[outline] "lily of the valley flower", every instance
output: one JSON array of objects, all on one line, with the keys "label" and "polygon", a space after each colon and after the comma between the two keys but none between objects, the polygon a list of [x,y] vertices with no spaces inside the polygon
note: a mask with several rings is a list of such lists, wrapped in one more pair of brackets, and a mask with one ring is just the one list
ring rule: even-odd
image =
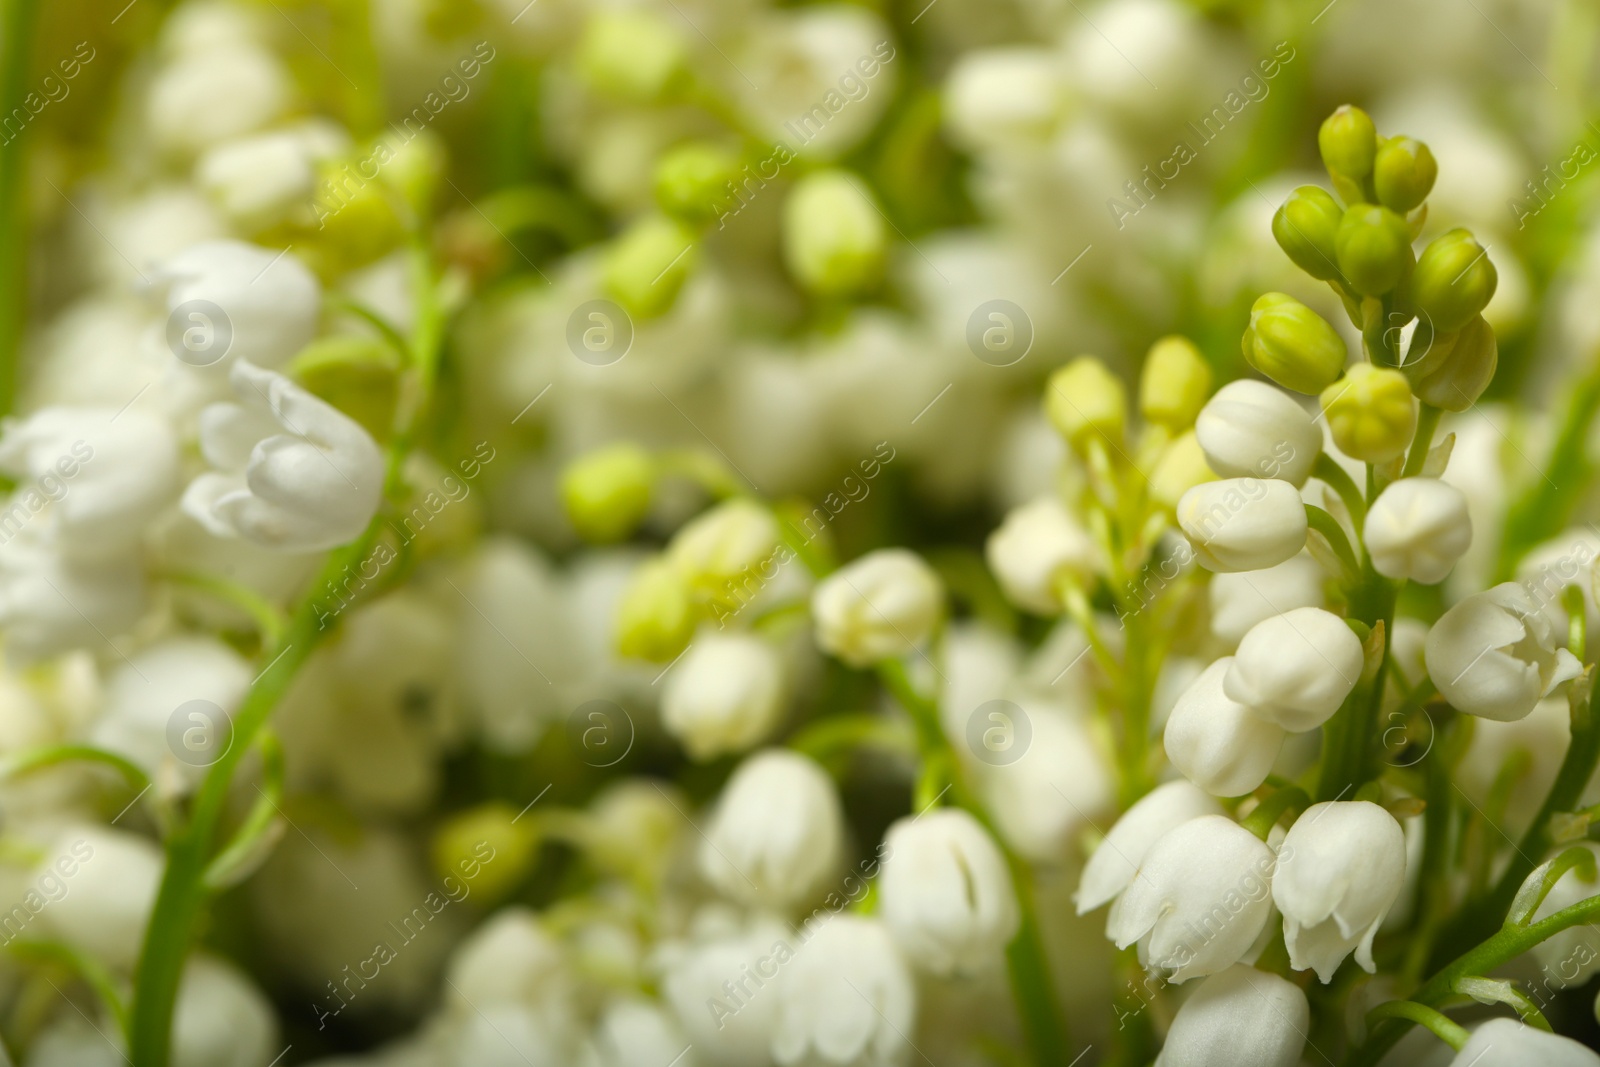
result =
[{"label": "lily of the valley flower", "polygon": [[902,549],[885,549],[872,552],[827,577],[817,588],[811,601],[819,646],[853,666],[866,666],[914,651],[933,631],[942,613],[943,587],[935,571],[915,553]]},{"label": "lily of the valley flower", "polygon": [[909,970],[901,959],[883,924],[866,917],[845,913],[826,918],[781,974],[779,1014],[771,1048],[773,1059],[783,1067],[897,1067],[909,1060],[917,994]]},{"label": "lily of the valley flower", "polygon": [[1214,798],[1186,780],[1180,779],[1161,785],[1139,800],[1118,819],[1085,864],[1076,896],[1077,914],[1084,914],[1112,900],[1127,887],[1151,846],[1170,830],[1202,815],[1222,815],[1224,810]]},{"label": "lily of the valley flower", "polygon": [[1535,604],[1523,586],[1507,582],[1464,599],[1445,612],[1428,633],[1424,653],[1430,679],[1451,705],[1461,712],[1499,721],[1514,721],[1526,717],[1543,697],[1582,672],[1582,664],[1566,649],[1556,647],[1556,635],[1548,615]]},{"label": "lily of the valley flower", "polygon": [[1171,972],[1174,983],[1219,972],[1245,958],[1273,912],[1270,886],[1275,858],[1268,845],[1226,816],[1208,815],[1187,821],[1161,837],[1148,852],[1131,882],[1111,908],[1106,933],[1121,949],[1138,942],[1138,957],[1142,965]]},{"label": "lily of the valley flower", "polygon": [[1576,1041],[1509,1018],[1495,1018],[1477,1027],[1450,1063],[1450,1067],[1526,1067],[1535,1063],[1541,1067],[1600,1067],[1600,1055]]},{"label": "lily of the valley flower", "polygon": [[895,943],[910,961],[936,975],[971,974],[991,968],[1017,930],[1019,915],[1013,885],[1004,855],[986,830],[969,813],[950,807],[900,819],[885,836],[885,857],[879,882],[880,914]]},{"label": "lily of the valley flower", "polygon": [[985,553],[989,564],[1006,595],[1024,609],[1042,615],[1053,615],[1063,610],[1059,582],[1061,576],[1070,575],[1086,579],[1094,574],[1097,557],[1093,540],[1055,495],[1047,495],[1012,510],[988,540]]},{"label": "lily of the valley flower", "polygon": [[704,630],[666,679],[661,706],[662,724],[696,760],[707,760],[726,753],[743,751],[762,741],[776,724],[782,710],[783,668],[777,653],[764,639],[747,632],[718,633]]},{"label": "lily of the valley flower", "polygon": [[1274,566],[1296,555],[1306,544],[1307,520],[1303,503],[1297,488],[1283,480],[1238,477],[1200,484],[1187,491],[1179,502],[1176,515],[1183,532],[1189,539],[1203,568],[1218,572],[1252,571]]},{"label": "lily of the valley flower", "polygon": [[199,475],[184,494],[183,508],[216,535],[239,537],[263,547],[285,551],[317,551],[346,543],[360,536],[378,507],[384,479],[383,456],[374,440],[358,423],[281,375],[242,360],[235,364],[229,376],[242,403],[210,404],[201,415],[202,452],[218,471]]},{"label": "lily of the valley flower", "polygon": [[[315,276],[291,253],[280,253],[239,241],[219,240],[193,245],[162,263],[152,279],[163,290],[168,314],[179,314],[178,330],[203,329],[201,346],[186,360],[202,366],[226,360],[248,361],[262,367],[280,368],[314,337],[321,309],[322,289]],[[181,308],[200,301],[199,319]],[[227,322],[215,320],[218,310]],[[211,346],[226,347],[216,352]]]},{"label": "lily of the valley flower", "polygon": [[1310,1024],[1309,1004],[1305,995],[1293,982],[1244,964],[1237,964],[1206,979],[1178,1010],[1154,1067],[1213,1067],[1225,1063],[1233,1067],[1296,1067],[1304,1048]]},{"label": "lily of the valley flower", "polygon": [[1282,563],[1263,570],[1216,574],[1211,579],[1208,590],[1212,633],[1231,647],[1237,645],[1253,627],[1269,618],[1297,608],[1324,606],[1326,571],[1309,553],[1303,552]]},{"label": "lily of the valley flower", "polygon": [[38,531],[26,527],[21,535],[0,546],[0,629],[4,629],[6,657],[16,663],[32,662],[73,649],[101,647],[113,636],[127,631],[139,618],[146,608],[146,582],[140,558],[135,551],[107,559],[79,562],[64,557],[55,547],[42,542]]},{"label": "lily of the valley flower", "polygon": [[1223,477],[1278,478],[1299,487],[1305,483],[1322,448],[1322,433],[1310,414],[1285,392],[1263,382],[1243,378],[1223,386],[1201,409],[1194,430],[1211,469]]},{"label": "lily of the valley flower", "polygon": [[1387,810],[1368,801],[1317,803],[1298,818],[1283,841],[1271,897],[1284,915],[1284,938],[1294,969],[1312,968],[1324,983],[1331,981],[1340,964],[1353,951],[1359,965],[1373,973],[1372,940],[1404,885],[1406,861],[1404,832]]},{"label": "lily of the valley flower", "polygon": [[1164,746],[1169,759],[1189,780],[1214,796],[1238,796],[1251,792],[1265,781],[1282,747],[1286,729],[1226,695],[1224,682],[1234,662],[1233,656],[1215,660],[1180,696],[1169,716],[1164,732]]},{"label": "lily of the valley flower", "polygon": [[1293,733],[1316,729],[1332,717],[1361,677],[1363,657],[1361,641],[1341,618],[1319,607],[1306,607],[1292,610],[1260,622],[1246,634],[1225,676],[1223,688],[1227,696]]},{"label": "lily of the valley flower", "polygon": [[1465,495],[1455,487],[1435,478],[1414,477],[1401,479],[1387,486],[1373,503],[1365,519],[1363,537],[1375,570],[1384,577],[1434,584],[1442,581],[1471,546],[1472,528]]}]

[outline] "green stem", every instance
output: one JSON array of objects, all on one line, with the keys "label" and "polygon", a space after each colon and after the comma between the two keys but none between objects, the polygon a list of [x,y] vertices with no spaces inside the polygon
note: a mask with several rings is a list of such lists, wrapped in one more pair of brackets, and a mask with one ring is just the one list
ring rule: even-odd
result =
[{"label": "green stem", "polygon": [[1370,1025],[1388,1019],[1397,1019],[1423,1025],[1458,1052],[1471,1037],[1467,1030],[1434,1008],[1413,1001],[1397,1000],[1383,1003],[1372,1009],[1367,1016]]},{"label": "green stem", "polygon": [[1324,727],[1324,756],[1317,796],[1318,801],[1332,801],[1357,788],[1370,778],[1371,744],[1380,715],[1392,634],[1396,585],[1373,571],[1370,560],[1365,560],[1360,584],[1350,593],[1350,616],[1374,629],[1382,622],[1384,631],[1382,659],[1370,682],[1355,687],[1339,711]]},{"label": "green stem", "polygon": [[[22,145],[29,135],[37,136],[38,131],[24,128],[8,143],[0,145],[0,415],[12,411],[18,382],[19,360],[30,291],[27,264],[30,219]],[[0,0],[0,46],[5,50],[0,60],[0,113],[10,117],[14,109],[21,108],[31,70],[30,55],[36,13],[44,8],[34,0]]]},{"label": "green stem", "polygon": [[1366,511],[1366,501],[1356,483],[1338,462],[1325,452],[1319,455],[1313,467],[1312,474],[1333,488],[1349,512],[1354,526],[1359,529],[1363,524]]},{"label": "green stem", "polygon": [[175,572],[166,576],[173,583],[197,590],[235,607],[247,614],[257,628],[263,648],[275,645],[280,637],[284,622],[283,613],[254,590],[234,581],[196,573]]},{"label": "green stem", "polygon": [[87,745],[75,744],[46,745],[25,751],[0,764],[0,778],[9,778],[65,762],[76,761],[96,762],[116,770],[131,787],[142,792],[150,787],[151,783],[144,770],[119,754]]},{"label": "green stem", "polygon": [[1402,472],[1402,477],[1412,477],[1421,473],[1426,462],[1431,446],[1432,440],[1443,412],[1440,408],[1424,403],[1420,405],[1414,438]]},{"label": "green stem", "polygon": [[1278,790],[1262,802],[1240,821],[1240,825],[1262,840],[1267,840],[1272,829],[1286,812],[1293,810],[1302,812],[1310,806],[1311,801],[1307,794],[1297,787],[1290,786]]},{"label": "green stem", "polygon": [[67,967],[77,974],[93,991],[111,1013],[120,1033],[126,1035],[129,1021],[127,1007],[118,989],[117,982],[108,968],[96,957],[64,942],[52,941],[15,941],[8,947],[11,954],[23,961],[56,963]]},{"label": "green stem", "polygon": [[1347,580],[1354,580],[1360,573],[1360,567],[1345,532],[1331,513],[1315,505],[1305,504],[1308,527],[1323,535],[1345,568]]}]

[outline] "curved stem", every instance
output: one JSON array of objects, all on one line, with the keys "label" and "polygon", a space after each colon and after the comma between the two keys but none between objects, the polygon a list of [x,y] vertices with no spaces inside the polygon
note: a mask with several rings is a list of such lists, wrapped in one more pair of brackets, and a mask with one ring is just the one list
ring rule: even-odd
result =
[{"label": "curved stem", "polygon": [[1325,538],[1345,568],[1347,580],[1355,580],[1360,573],[1360,567],[1345,532],[1331,513],[1315,505],[1305,504],[1305,508],[1308,526]]},{"label": "curved stem", "polygon": [[1414,1001],[1398,1000],[1383,1003],[1372,1009],[1367,1016],[1369,1023],[1375,1024],[1386,1019],[1396,1019],[1424,1025],[1452,1048],[1459,1051],[1471,1037],[1466,1029],[1435,1009]]},{"label": "curved stem", "polygon": [[1414,438],[1402,472],[1402,477],[1412,477],[1421,474],[1431,448],[1432,440],[1442,414],[1442,410],[1424,402],[1420,407]]},{"label": "curved stem", "polygon": [[1312,476],[1320,479],[1333,488],[1349,512],[1354,526],[1359,529],[1364,521],[1367,503],[1360,489],[1346,470],[1325,451],[1318,456],[1312,470]]},{"label": "curved stem", "polygon": [[237,582],[198,573],[179,571],[164,575],[172,582],[207,594],[239,609],[249,616],[260,634],[262,646],[267,647],[277,643],[285,622],[281,611],[255,591]]}]

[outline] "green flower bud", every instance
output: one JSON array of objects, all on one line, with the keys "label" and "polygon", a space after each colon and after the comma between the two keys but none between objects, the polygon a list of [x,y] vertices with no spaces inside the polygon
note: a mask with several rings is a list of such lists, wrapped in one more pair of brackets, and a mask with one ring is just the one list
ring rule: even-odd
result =
[{"label": "green flower bud", "polygon": [[1419,258],[1410,286],[1411,300],[1417,311],[1440,334],[1459,330],[1487,306],[1497,287],[1498,275],[1494,265],[1469,231],[1457,228],[1445,233],[1430,243]]},{"label": "green flower bud", "polygon": [[618,607],[615,633],[617,650],[623,657],[640,658],[655,662],[669,662],[685,649],[691,640],[698,620],[687,581],[677,568],[663,557],[641,565]]},{"label": "green flower bud", "polygon": [[1362,110],[1351,105],[1342,105],[1324,121],[1319,130],[1318,141],[1321,157],[1330,175],[1361,183],[1372,171],[1377,150],[1376,129],[1370,117]]},{"label": "green flower bud", "polygon": [[784,260],[793,276],[807,289],[818,294],[836,296],[850,295],[872,289],[882,277],[887,245],[884,222],[870,191],[854,175],[842,170],[824,170],[806,176],[797,182],[784,202],[782,235]]},{"label": "green flower bud", "polygon": [[563,474],[560,489],[566,511],[573,525],[585,540],[595,543],[612,543],[628,537],[643,519],[650,506],[657,470],[650,454],[633,442],[618,442],[593,451],[571,463]]},{"label": "green flower bud", "polygon": [[715,218],[721,204],[728,198],[724,188],[739,170],[739,157],[725,147],[707,142],[689,142],[664,153],[656,163],[653,184],[656,202],[666,213],[690,222],[706,222]]},{"label": "green flower bud", "polygon": [[1182,336],[1170,336],[1157,341],[1148,352],[1141,375],[1139,401],[1139,409],[1144,418],[1176,431],[1190,427],[1209,396],[1213,377],[1211,368],[1194,344]]},{"label": "green flower bud", "polygon": [[335,407],[359,423],[379,442],[386,441],[391,434],[394,414],[398,400],[401,367],[398,356],[390,345],[373,336],[356,334],[334,334],[312,341],[289,363],[288,373],[307,390]]},{"label": "green flower bud", "polygon": [[1380,202],[1385,206],[1402,214],[1412,211],[1426,199],[1437,177],[1437,164],[1427,145],[1408,137],[1395,137],[1385,140],[1378,150],[1374,165],[1374,185]]},{"label": "green flower bud", "polygon": [[1480,314],[1457,331],[1436,336],[1431,350],[1426,358],[1404,368],[1417,397],[1425,403],[1449,411],[1459,412],[1469,409],[1484,392],[1493,378],[1497,364],[1497,341],[1492,328]]},{"label": "green flower bud", "polygon": [[1403,454],[1414,436],[1417,417],[1410,384],[1403,372],[1390,368],[1380,368],[1365,362],[1353,365],[1343,379],[1328,386],[1321,394],[1321,403],[1336,446],[1347,456],[1367,463],[1385,463]]},{"label": "green flower bud", "polygon": [[1080,448],[1090,440],[1103,435],[1119,448],[1124,437],[1127,414],[1127,399],[1124,384],[1095,357],[1082,356],[1054,372],[1048,382],[1045,398],[1045,407],[1048,418],[1069,444]]},{"label": "green flower bud", "polygon": [[465,881],[487,903],[502,899],[518,886],[533,864],[537,842],[530,820],[519,826],[517,809],[503,802],[491,801],[451,815],[434,833],[430,848],[435,873],[442,879]]},{"label": "green flower bud", "polygon": [[1391,292],[1399,283],[1412,263],[1411,234],[1404,218],[1388,208],[1367,204],[1356,204],[1345,212],[1335,238],[1335,245],[1340,272],[1346,282],[1355,292],[1369,296],[1378,296]]},{"label": "green flower bud", "polygon": [[397,145],[392,156],[379,171],[379,180],[397,193],[415,216],[425,217],[430,213],[433,200],[446,172],[448,152],[442,138],[432,130],[423,129],[418,136]]},{"label": "green flower bud", "polygon": [[641,220],[614,241],[605,254],[602,271],[604,288],[631,314],[641,320],[656,317],[669,311],[694,265],[695,232],[682,223],[664,216],[653,216]]},{"label": "green flower bud", "polygon": [[1194,486],[1218,479],[1211,468],[1193,430],[1186,430],[1168,446],[1157,461],[1150,477],[1149,490],[1152,499],[1169,511],[1175,511],[1183,495]]},{"label": "green flower bud", "polygon": [[1338,378],[1344,369],[1347,353],[1345,342],[1329,323],[1309,307],[1283,293],[1267,293],[1258,298],[1252,308],[1250,323],[1242,337],[1243,354],[1252,367],[1285,388],[1311,395],[1317,394]]},{"label": "green flower bud", "polygon": [[1331,280],[1339,277],[1335,237],[1344,214],[1334,197],[1319,186],[1306,185],[1298,188],[1289,196],[1274,215],[1271,229],[1279,245],[1296,265],[1318,280]]},{"label": "green flower bud", "polygon": [[577,65],[581,74],[597,90],[620,98],[642,102],[654,101],[664,96],[685,71],[686,46],[678,29],[660,16],[642,7],[608,9],[591,16],[578,46]]}]

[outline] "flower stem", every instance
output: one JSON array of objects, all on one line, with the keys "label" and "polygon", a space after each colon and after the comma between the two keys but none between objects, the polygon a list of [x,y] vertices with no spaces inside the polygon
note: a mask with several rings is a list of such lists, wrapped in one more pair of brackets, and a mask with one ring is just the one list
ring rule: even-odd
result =
[{"label": "flower stem", "polygon": [[1426,462],[1431,446],[1432,441],[1442,414],[1442,409],[1423,403],[1420,407],[1414,438],[1402,472],[1402,477],[1412,477],[1420,474]]},{"label": "flower stem", "polygon": [[1397,1000],[1380,1004],[1369,1012],[1367,1017],[1370,1023],[1376,1023],[1388,1019],[1399,1019],[1423,1025],[1458,1052],[1466,1044],[1470,1036],[1467,1030],[1434,1008],[1413,1001]]}]

